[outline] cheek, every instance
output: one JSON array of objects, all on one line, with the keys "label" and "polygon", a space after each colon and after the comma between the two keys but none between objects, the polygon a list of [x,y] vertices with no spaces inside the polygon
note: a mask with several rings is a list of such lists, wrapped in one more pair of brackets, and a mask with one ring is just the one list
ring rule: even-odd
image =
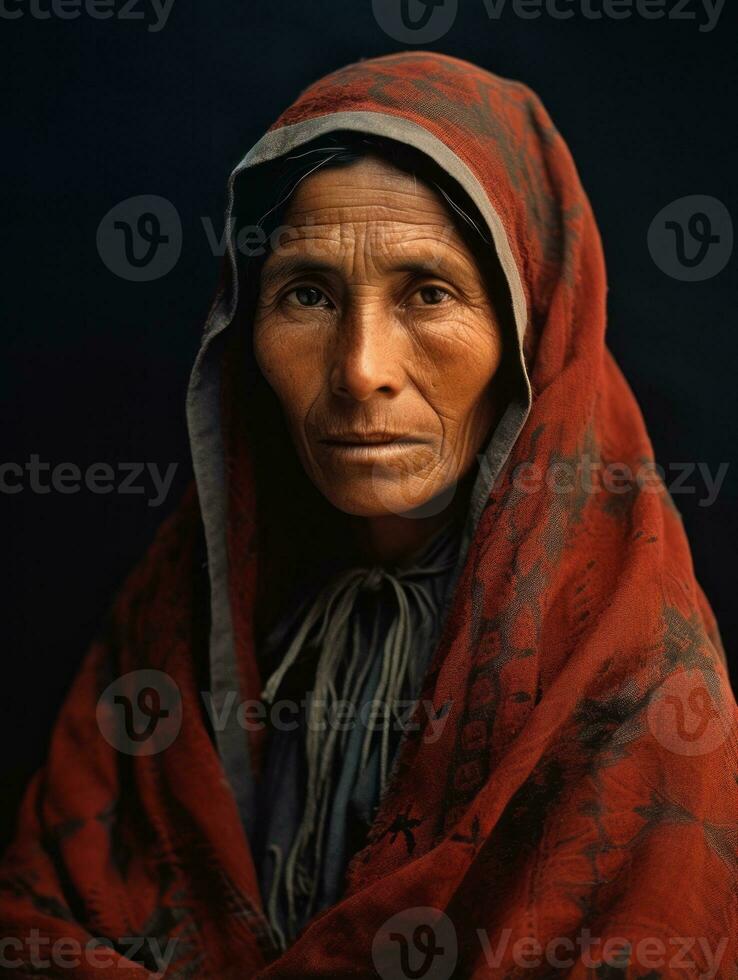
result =
[{"label": "cheek", "polygon": [[498,331],[487,321],[480,323],[473,319],[461,317],[443,325],[443,329],[427,339],[424,348],[426,356],[422,373],[425,377],[425,394],[432,407],[450,423],[456,426],[462,426],[477,416],[475,410],[490,391],[501,362],[502,346]]},{"label": "cheek", "polygon": [[296,331],[284,328],[277,323],[256,323],[254,329],[254,353],[259,367],[264,377],[277,396],[288,419],[294,423],[303,420],[319,391],[321,374],[315,344],[311,344]]}]

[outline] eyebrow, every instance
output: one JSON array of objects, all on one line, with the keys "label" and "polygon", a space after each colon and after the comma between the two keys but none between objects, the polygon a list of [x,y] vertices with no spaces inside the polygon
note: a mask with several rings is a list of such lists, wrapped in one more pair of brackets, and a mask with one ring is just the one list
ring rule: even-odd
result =
[{"label": "eyebrow", "polygon": [[318,272],[333,273],[337,270],[332,263],[313,258],[292,257],[290,258],[277,258],[262,267],[261,280],[262,285],[271,286],[295,274],[309,274]]},{"label": "eyebrow", "polygon": [[[294,275],[319,273],[334,274],[341,270],[334,263],[316,258],[294,256],[275,258],[272,263],[263,266],[261,284],[270,287]],[[391,267],[391,271],[406,272],[419,277],[442,277],[451,278],[464,272],[463,268],[455,263],[446,263],[441,255],[437,261],[411,260],[401,260]]]}]

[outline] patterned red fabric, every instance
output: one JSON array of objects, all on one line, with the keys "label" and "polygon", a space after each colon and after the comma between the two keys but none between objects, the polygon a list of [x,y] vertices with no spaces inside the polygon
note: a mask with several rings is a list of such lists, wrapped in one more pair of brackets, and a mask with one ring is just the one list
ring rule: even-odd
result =
[{"label": "patterned red fabric", "polygon": [[[118,944],[108,968],[83,964],[55,971],[69,977],[147,976],[122,937],[176,939],[167,977],[414,977],[737,978],[738,974],[738,751],[736,706],[714,617],[696,580],[681,519],[661,481],[645,474],[653,453],[636,400],[605,345],[606,279],[599,233],[570,154],[537,97],[530,90],[451,57],[415,51],[359,62],[321,80],[304,92],[273,128],[340,111],[365,110],[410,118],[447,144],[476,176],[503,222],[524,287],[530,313],[524,350],[534,395],[530,416],[481,516],[421,697],[432,702],[439,737],[431,739],[428,721],[403,744],[400,761],[365,848],[350,862],[344,900],[316,917],[287,952],[278,956],[270,944],[249,846],[207,729],[199,687],[207,649],[199,511],[194,491],[167,523],[116,604],[105,631],[88,656],[56,724],[47,763],[27,791],[17,838],[3,864],[0,916],[4,933],[17,940],[3,950],[22,977],[33,929],[53,941],[104,936]],[[102,737],[95,706],[108,683],[141,668],[166,671],[181,693],[181,730],[167,750],[145,756],[118,752]],[[230,525],[231,594],[245,697],[257,697],[259,678],[251,634],[255,574],[253,494],[247,468],[234,462],[228,471],[237,520]],[[628,467],[615,483],[598,477],[609,462]]]}]

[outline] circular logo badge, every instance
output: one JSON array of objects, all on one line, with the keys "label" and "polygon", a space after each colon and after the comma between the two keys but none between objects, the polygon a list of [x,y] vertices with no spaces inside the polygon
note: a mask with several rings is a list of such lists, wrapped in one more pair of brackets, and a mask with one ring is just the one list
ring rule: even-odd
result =
[{"label": "circular logo badge", "polygon": [[172,744],[180,731],[182,719],[182,706],[179,688],[168,674],[158,670],[144,669],[127,673],[110,684],[101,695],[97,703],[96,716],[99,729],[106,741],[117,750],[125,754],[137,756],[148,756],[164,751]]},{"label": "circular logo badge", "polygon": [[728,735],[729,725],[720,706],[708,688],[703,673],[697,670],[688,672],[681,670],[669,676],[655,692],[648,706],[647,717],[649,729],[660,744],[673,753],[685,756],[696,756],[708,754],[723,744]]},{"label": "circular logo badge", "polygon": [[665,274],[677,280],[688,282],[701,282],[717,276],[727,265],[732,255],[734,234],[731,216],[724,204],[716,198],[702,195],[694,195],[674,201],[666,207],[654,218],[648,233],[648,247],[654,262]]},{"label": "circular logo badge", "polygon": [[179,215],[173,204],[165,198],[154,195],[141,195],[124,200],[110,210],[101,221],[97,230],[97,248],[102,260],[111,272],[123,279],[138,282],[152,281],[167,275],[178,261],[182,246],[182,227]]},{"label": "circular logo badge", "polygon": [[428,44],[438,40],[448,33],[456,19],[458,8],[458,0],[372,0],[372,6],[375,19],[382,30],[391,38],[404,44]]},{"label": "circular logo badge", "polygon": [[444,912],[431,907],[417,907],[404,910],[388,919],[377,932],[372,945],[372,958],[376,971],[383,980],[448,980],[453,976],[458,957],[456,932],[452,922]]}]

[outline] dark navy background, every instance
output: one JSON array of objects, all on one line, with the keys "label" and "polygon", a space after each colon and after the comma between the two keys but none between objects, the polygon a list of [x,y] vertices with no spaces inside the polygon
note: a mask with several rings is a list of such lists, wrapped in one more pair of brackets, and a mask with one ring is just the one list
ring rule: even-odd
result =
[{"label": "dark navy background", "polygon": [[[0,359],[4,462],[26,463],[33,452],[50,464],[135,461],[180,465],[173,490],[162,507],[149,507],[150,482],[144,495],[0,493],[3,512],[4,661],[9,669],[2,714],[3,834],[8,835],[21,790],[43,756],[52,720],[103,612],[190,478],[184,411],[187,378],[218,271],[200,218],[207,215],[220,233],[225,180],[232,166],[303,87],[330,70],[356,59],[402,49],[377,26],[369,0],[175,2],[167,24],[159,33],[147,31],[147,21],[36,19],[26,16],[0,23],[6,51],[2,72],[6,122],[3,155],[3,355]],[[658,211],[674,199],[698,193],[718,197],[738,220],[736,177],[738,165],[736,24],[729,2],[715,31],[702,34],[693,21],[518,20],[509,9],[498,22],[488,19],[482,0],[463,0],[456,24],[440,42],[422,46],[460,56],[536,89],[571,148],[602,231],[609,271],[609,343],[640,401],[659,462],[732,463],[716,504],[698,507],[704,492],[676,498],[692,545],[698,576],[718,616],[729,656],[737,657],[738,498],[735,313],[738,260],[709,282],[690,284],[670,279],[654,265],[646,245],[648,227]],[[96,230],[103,216],[118,202],[138,194],[160,194],[175,204],[183,224],[182,256],[172,272],[152,283],[127,282],[107,270],[96,249]],[[144,0],[135,8],[155,19]]]}]

